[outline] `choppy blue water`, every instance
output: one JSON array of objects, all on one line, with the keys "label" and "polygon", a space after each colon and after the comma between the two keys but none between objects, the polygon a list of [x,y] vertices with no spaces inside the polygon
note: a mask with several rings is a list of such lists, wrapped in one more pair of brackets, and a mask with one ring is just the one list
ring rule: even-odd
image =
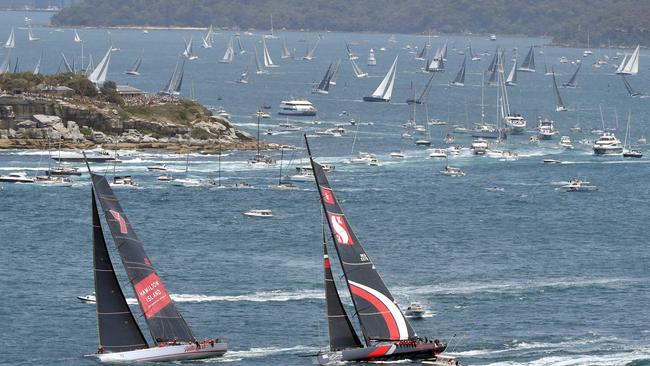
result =
[{"label": "choppy blue water", "polygon": [[[307,132],[345,122],[341,110],[374,125],[360,127],[357,148],[379,154],[380,167],[348,165],[353,137],[313,139],[314,155],[337,166],[330,179],[358,235],[401,306],[418,299],[430,310],[430,316],[412,323],[421,336],[451,339],[450,350],[468,365],[650,365],[649,259],[647,235],[650,159],[594,158],[588,145],[577,145],[574,151],[560,150],[556,140],[529,145],[528,134],[512,138],[506,147],[520,152],[520,160],[508,162],[466,154],[449,160],[469,172],[465,178],[447,178],[438,173],[445,163],[427,158],[428,152],[399,137],[410,108],[401,102],[412,95],[411,80],[420,89],[428,75],[415,72],[420,65],[403,47],[407,44],[422,46],[426,38],[399,34],[396,45],[387,42],[388,35],[326,33],[312,62],[279,60],[280,40],[269,40],[269,48],[279,67],[266,76],[253,75],[249,86],[232,83],[249,63],[249,56],[239,57],[230,65],[216,64],[231,33],[220,33],[213,49],[194,48],[201,59],[187,63],[187,80],[194,80],[197,99],[210,106],[224,105],[238,126],[253,132],[255,122],[249,116],[262,104],[277,105],[289,96],[308,96],[319,110],[320,126],[297,123]],[[115,171],[132,174],[143,188],[118,190],[121,202],[151,258],[195,333],[201,337],[217,336],[229,343],[231,350],[224,358],[207,362],[233,362],[240,365],[295,365],[312,363],[301,355],[314,353],[327,345],[320,244],[320,205],[312,183],[301,183],[301,190],[288,192],[269,189],[279,174],[278,168],[252,169],[245,164],[250,153],[237,152],[223,158],[222,173],[225,182],[247,181],[257,188],[237,191],[181,188],[157,182],[145,165],[164,160],[178,176],[185,169],[185,157],[161,153],[119,152],[124,160]],[[48,364],[84,365],[93,363],[81,357],[97,348],[94,306],[78,302],[75,297],[93,292],[89,184],[85,175],[69,189],[4,184],[0,193],[0,293],[4,294],[0,314],[0,363],[15,365]],[[530,126],[538,113],[554,119],[562,133],[577,141],[594,135],[570,133],[578,107],[583,130],[601,126],[598,104],[603,104],[606,127],[615,127],[615,108],[622,127],[628,110],[632,112],[632,138],[647,131],[648,99],[629,98],[610,65],[595,70],[588,58],[579,78],[580,88],[560,90],[571,112],[555,113],[550,79],[541,73],[519,75],[519,87],[509,89],[512,108],[526,115]],[[183,46],[183,38],[200,37],[197,31],[111,30],[113,43],[122,50],[113,55],[108,78],[153,92],[163,87]],[[463,49],[470,39],[475,52],[493,52],[495,44],[480,37],[433,38],[434,48],[450,40],[448,71],[438,76],[429,99],[431,117],[471,123],[480,119],[481,74],[491,57],[468,63],[467,87],[447,88],[462,60],[451,48]],[[80,58],[80,46],[72,42],[72,31],[35,27],[41,42],[28,42],[25,30],[18,30],[12,57],[19,56],[21,69],[31,68],[43,48],[46,55],[44,72],[56,72],[62,51]],[[1,151],[0,174],[23,169],[31,174],[47,166],[47,152]],[[367,104],[359,100],[374,89],[397,53],[401,56],[393,104]],[[331,61],[343,57],[341,75],[329,95],[310,95],[311,82],[318,81]],[[581,58],[582,50],[544,47],[546,60],[568,80],[573,67],[559,64],[558,57]],[[367,79],[354,79],[343,48],[345,40],[358,42],[359,64],[372,75]],[[80,34],[97,60],[108,46],[107,30],[81,30]],[[577,175],[600,187],[596,193],[571,194],[556,189],[559,183]],[[191,155],[190,170],[196,176],[217,175],[217,157]],[[523,52],[532,44],[541,45],[547,40],[501,37],[496,44]],[[20,27],[25,13],[0,13],[0,35],[9,33],[11,26]],[[285,33],[288,45],[301,53],[316,33]],[[640,89],[648,86],[648,59],[643,51],[640,73],[629,81]],[[141,49],[145,52],[141,78],[123,76]],[[241,213],[252,208],[272,208],[274,219],[258,220],[243,217]],[[298,131],[265,137],[267,141],[300,145]],[[495,115],[496,90],[486,87],[486,115]],[[433,126],[433,143],[438,147],[451,126]],[[364,65],[370,47],[377,49],[378,66]],[[403,161],[390,160],[389,151],[401,148],[407,156]],[[246,48],[251,49],[260,37],[242,36]],[[47,14],[29,14],[36,24],[47,23]],[[282,119],[275,116],[261,128],[275,128]],[[542,164],[543,158],[561,159],[565,164]],[[471,138],[459,135],[458,143],[468,146]],[[95,165],[94,169],[112,174],[113,168]],[[504,192],[485,190],[498,185]],[[536,55],[540,66],[545,55]]]}]

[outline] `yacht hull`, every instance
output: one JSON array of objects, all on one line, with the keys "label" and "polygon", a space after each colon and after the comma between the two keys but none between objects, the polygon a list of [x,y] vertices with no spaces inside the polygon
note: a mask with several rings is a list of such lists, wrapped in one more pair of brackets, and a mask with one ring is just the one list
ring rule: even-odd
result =
[{"label": "yacht hull", "polygon": [[612,148],[594,147],[593,150],[595,155],[621,155],[623,152],[623,148],[621,147]]},{"label": "yacht hull", "polygon": [[364,98],[363,96],[363,101],[368,102],[386,102],[387,104],[391,100],[378,97],[369,96],[365,96]]},{"label": "yacht hull", "polygon": [[122,352],[104,353],[100,353],[88,355],[86,357],[94,358],[101,362],[113,363],[136,362],[161,362],[180,361],[204,359],[222,356],[227,350],[227,344],[223,343],[215,343],[214,345],[206,344],[200,344],[198,348],[193,344],[187,344],[158,347]]},{"label": "yacht hull", "polygon": [[447,345],[439,345],[437,346],[433,343],[424,343],[406,344],[406,342],[394,342],[396,343],[382,344],[375,346],[362,348],[348,349],[340,351],[320,353],[317,357],[318,364],[322,365],[335,364],[343,362],[356,361],[393,361],[405,359],[415,360],[420,359],[428,359],[444,351]]}]

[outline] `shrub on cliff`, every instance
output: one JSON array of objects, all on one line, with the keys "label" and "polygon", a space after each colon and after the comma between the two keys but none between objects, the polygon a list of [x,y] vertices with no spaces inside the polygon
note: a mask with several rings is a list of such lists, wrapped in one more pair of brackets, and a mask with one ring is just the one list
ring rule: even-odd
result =
[{"label": "shrub on cliff", "polygon": [[101,94],[103,99],[108,102],[121,105],[125,104],[123,98],[118,94],[117,89],[116,83],[112,81],[106,81],[99,90]]}]

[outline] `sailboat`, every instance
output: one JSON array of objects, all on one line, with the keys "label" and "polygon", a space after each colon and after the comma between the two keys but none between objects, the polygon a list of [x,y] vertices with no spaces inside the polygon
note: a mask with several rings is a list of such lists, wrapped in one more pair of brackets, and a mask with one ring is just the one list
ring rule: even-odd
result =
[{"label": "sailboat", "polygon": [[590,36],[588,31],[587,34],[587,50],[586,48],[583,52],[583,57],[587,57],[593,54],[593,52],[590,48]]},{"label": "sailboat", "polygon": [[208,48],[212,48],[213,34],[213,28],[212,24],[211,24],[208,29],[206,35],[201,37],[202,39],[202,47],[208,49]]},{"label": "sailboat", "polygon": [[423,61],[426,60],[427,56],[428,48],[429,50],[430,46],[429,40],[427,40],[420,51],[415,58],[415,60]]},{"label": "sailboat", "polygon": [[269,73],[260,62],[256,48],[254,48],[256,67],[256,74],[267,74]]},{"label": "sailboat", "polygon": [[641,93],[635,90],[629,83],[625,76],[626,75],[621,75],[624,85],[629,95],[633,97],[636,97],[641,95]]},{"label": "sailboat", "polygon": [[62,57],[62,61],[67,73],[73,73],[74,71],[73,67],[70,65],[64,53],[62,51],[61,55]]},{"label": "sailboat", "polygon": [[459,86],[461,87],[465,85],[466,64],[466,61],[467,57],[464,57],[464,59],[460,69],[457,74],[454,80],[450,82],[449,86]]},{"label": "sailboat", "polygon": [[249,70],[248,65],[247,67],[242,73],[239,78],[236,82],[240,84],[248,84],[249,82]]},{"label": "sailboat", "polygon": [[[428,108],[428,104],[426,102],[424,103],[425,109],[425,120],[424,124],[425,130],[425,137],[420,139],[416,139],[415,144],[418,146],[431,146],[431,142],[429,124]],[[414,116],[413,120],[415,121],[415,103],[414,106]]]},{"label": "sailboat", "polygon": [[377,63],[375,54],[374,49],[371,48],[369,52],[369,55],[367,59],[367,66],[376,66]]},{"label": "sailboat", "polygon": [[[511,134],[521,134],[525,132],[527,122],[521,114],[511,112],[510,107],[507,88],[505,84],[504,71],[504,53],[499,53],[495,69],[497,72],[498,85],[497,94],[497,132],[500,131],[499,121],[499,112],[503,118],[503,123]],[[497,141],[501,141],[502,134],[499,132],[497,135]]]},{"label": "sailboat", "polygon": [[91,73],[88,77],[88,81],[89,80],[98,87],[104,84],[107,74],[111,56],[112,51],[110,47],[100,62]]},{"label": "sailboat", "polygon": [[577,77],[579,72],[582,65],[582,61],[581,63],[578,63],[578,66],[574,73],[568,82],[562,84],[563,87],[574,88],[578,87],[577,86]]},{"label": "sailboat", "polygon": [[319,43],[321,38],[319,36],[313,46],[314,47],[309,48],[306,54],[303,58],[303,60],[312,60],[314,57],[315,59],[315,52],[317,47]]},{"label": "sailboat", "polygon": [[639,68],[639,61],[640,45],[637,45],[636,49],[629,57],[625,57],[617,69],[615,74],[628,75],[637,75]]},{"label": "sailboat", "polygon": [[426,100],[430,91],[432,86],[432,82],[435,75],[436,74],[432,74],[429,78],[423,89],[420,94],[417,98],[408,98],[406,101],[407,104],[422,104],[424,100]]},{"label": "sailboat", "polygon": [[230,63],[232,62],[234,57],[233,38],[231,37],[227,45],[226,51],[225,52],[223,56],[219,61],[218,59],[218,63]]},{"label": "sailboat", "polygon": [[11,54],[12,53],[8,52],[3,61],[1,65],[0,63],[0,75],[3,74],[9,73],[10,71],[11,66],[10,62]]},{"label": "sailboat", "polygon": [[31,41],[37,41],[41,39],[35,35],[31,27],[29,28],[28,29],[28,40]]},{"label": "sailboat", "polygon": [[556,109],[554,109],[558,112],[561,112],[568,111],[568,109],[564,104],[559,92],[555,76],[555,74],[552,75],[553,83],[553,87],[556,99]]},{"label": "sailboat", "polygon": [[292,57],[291,53],[288,48],[286,43],[286,39],[284,37],[282,40],[282,48],[281,59],[287,59]]},{"label": "sailboat", "polygon": [[88,59],[88,63],[86,66],[86,76],[89,76],[92,71],[94,68],[94,63],[92,53],[89,53]]},{"label": "sailboat", "polygon": [[141,50],[140,54],[132,67],[127,72],[126,70],[126,74],[130,75],[134,75],[136,76],[140,75],[140,72],[139,71],[141,66],[142,60],[143,50]]},{"label": "sailboat", "polygon": [[518,71],[527,72],[535,72],[536,70],[535,66],[534,53],[534,46],[531,46],[524,60],[521,65],[518,69]]},{"label": "sailboat", "polygon": [[368,76],[368,74],[367,72],[363,72],[354,60],[350,60],[355,77],[359,78],[363,78]]},{"label": "sailboat", "polygon": [[332,70],[332,64],[331,62],[323,78],[319,84],[316,88],[312,89],[312,94],[328,94],[330,85],[330,81],[333,73]]},{"label": "sailboat", "polygon": [[193,40],[191,37],[189,41],[185,43],[185,48],[182,54],[183,56],[189,60],[194,60],[198,59],[198,56],[194,55],[193,52]]},{"label": "sailboat", "polygon": [[339,73],[341,62],[340,58],[333,69],[332,74],[330,78],[329,83],[331,85],[336,85],[336,79]]},{"label": "sailboat", "polygon": [[240,36],[236,36],[239,52],[239,54],[246,54],[247,52],[246,48],[245,50],[241,42],[241,40]]},{"label": "sailboat", "polygon": [[339,296],[327,251],[327,243],[324,239],[324,254],[325,288],[329,337],[329,351],[320,351],[316,357],[318,363],[322,365],[352,361],[374,361],[408,359],[431,359],[446,349],[446,343],[428,342],[417,336],[413,328],[396,303],[392,295],[381,278],[374,264],[354,233],[333,192],[322,166],[314,160],[307,141],[307,148],[318,191],[329,229],[344,276],[361,328],[364,342],[362,343],[356,332]]},{"label": "sailboat", "polygon": [[367,96],[363,97],[363,100],[369,102],[389,102],[392,96],[395,78],[397,71],[396,69],[398,58],[400,56],[396,56],[392,65],[385,76],[380,84],[371,96]]},{"label": "sailboat", "polygon": [[36,75],[40,74],[40,72],[43,56],[43,50],[40,55],[38,61],[33,71],[33,74]]},{"label": "sailboat", "polygon": [[291,182],[291,178],[288,176],[284,176],[284,178],[282,174],[283,166],[283,150],[284,150],[281,146],[280,168],[278,184],[274,186],[270,187],[272,188],[280,190],[295,190],[299,188]]},{"label": "sailboat", "polygon": [[632,149],[631,142],[630,130],[631,116],[631,112],[629,112],[628,117],[626,131],[624,140],[623,151],[623,157],[632,158],[641,158],[643,154],[640,150],[636,149]]},{"label": "sailboat", "polygon": [[488,72],[492,73],[497,66],[497,63],[500,51],[499,47],[498,46],[495,50],[493,57],[491,60],[486,72]]},{"label": "sailboat", "polygon": [[443,50],[440,48],[438,48],[432,60],[428,63],[426,67],[426,71],[431,72],[443,72],[444,70],[444,61]]},{"label": "sailboat", "polygon": [[348,59],[352,61],[358,59],[358,57],[353,51],[349,43],[347,41],[346,43],[346,50],[348,55]]},{"label": "sailboat", "polygon": [[248,159],[248,164],[254,166],[263,166],[276,164],[275,163],[271,156],[262,155],[260,149],[260,120],[262,112],[259,109],[256,114],[257,116],[257,154],[252,157]]},{"label": "sailboat", "polygon": [[263,59],[264,65],[266,68],[279,67],[279,65],[273,63],[273,62],[270,56],[266,43],[265,38],[262,38],[263,50]]},{"label": "sailboat", "polygon": [[73,39],[75,43],[81,43],[82,41],[82,40],[79,35],[76,29],[74,31],[74,39]]},{"label": "sailboat", "polygon": [[480,61],[481,59],[480,55],[478,54],[473,53],[472,47],[470,42],[468,48],[469,48],[469,52],[471,59],[471,61]]},{"label": "sailboat", "polygon": [[276,39],[279,37],[275,35],[273,23],[273,18],[271,13],[270,15],[270,34],[268,34],[264,35],[264,38],[271,39]]},{"label": "sailboat", "polygon": [[511,69],[505,82],[506,87],[507,86],[517,86],[517,62],[516,57],[514,61],[513,60],[513,65]]},{"label": "sailboat", "polygon": [[15,48],[15,34],[14,29],[12,26],[11,32],[9,36],[4,45],[4,48],[6,48],[10,49]]},{"label": "sailboat", "polygon": [[184,74],[184,69],[185,61],[184,59],[179,69],[179,63],[177,60],[175,67],[171,76],[168,82],[162,90],[157,94],[171,96],[176,96],[180,95]]},{"label": "sailboat", "polygon": [[[158,362],[202,359],[222,356],[227,350],[227,345],[216,339],[204,342],[199,342],[177,308],[169,293],[152,264],[119,202],[104,176],[97,175],[90,172],[92,186],[91,190],[93,233],[93,262],[99,345],[97,353],[85,355],[103,362]],[[116,275],[107,246],[96,200],[99,200],[108,227],[125,269],[128,279],[132,286],[154,343],[151,347],[144,336],[127,302]]]}]

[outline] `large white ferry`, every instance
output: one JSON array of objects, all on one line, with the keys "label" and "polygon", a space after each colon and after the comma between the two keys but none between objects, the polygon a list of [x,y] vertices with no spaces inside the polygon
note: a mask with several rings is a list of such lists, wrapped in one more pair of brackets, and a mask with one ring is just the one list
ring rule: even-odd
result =
[{"label": "large white ferry", "polygon": [[305,116],[316,116],[317,110],[310,101],[305,99],[301,100],[297,99],[289,99],[291,100],[282,101],[279,107],[278,114],[282,115]]}]

